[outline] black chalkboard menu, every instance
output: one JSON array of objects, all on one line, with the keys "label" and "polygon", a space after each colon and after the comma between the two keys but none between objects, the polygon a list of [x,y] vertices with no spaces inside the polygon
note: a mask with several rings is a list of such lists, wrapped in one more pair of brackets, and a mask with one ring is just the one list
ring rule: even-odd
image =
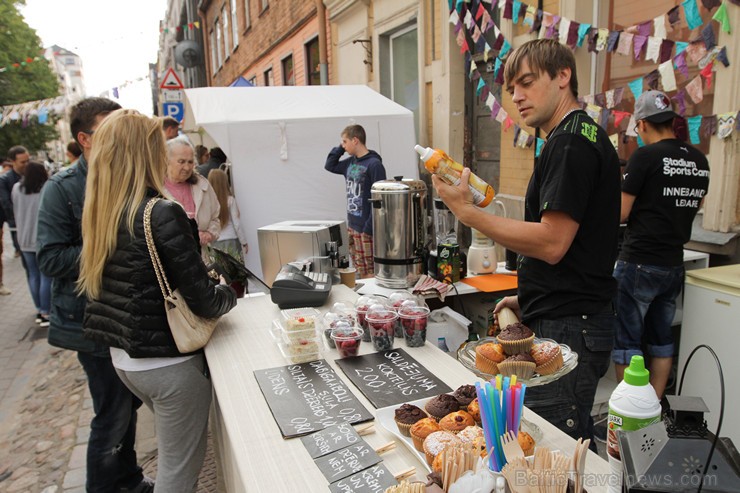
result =
[{"label": "black chalkboard menu", "polygon": [[336,360],[339,366],[350,379],[376,408],[380,408],[450,392],[453,390],[401,348],[367,354],[361,356]]},{"label": "black chalkboard menu", "polygon": [[348,446],[361,442],[362,440],[350,423],[344,423],[333,426],[300,438],[305,447],[313,459],[320,457]]},{"label": "black chalkboard menu", "polygon": [[379,456],[366,442],[362,441],[360,443],[346,447],[314,460],[317,466],[330,483],[343,479],[357,472],[379,463],[383,460]]},{"label": "black chalkboard menu", "polygon": [[337,424],[346,423],[354,424],[372,420],[373,416],[356,398],[324,359],[306,363],[272,368],[254,371],[254,375],[284,438],[288,438],[305,435]]},{"label": "black chalkboard menu", "polygon": [[329,485],[329,488],[332,493],[383,493],[388,487],[398,485],[397,480],[383,464],[378,464]]}]

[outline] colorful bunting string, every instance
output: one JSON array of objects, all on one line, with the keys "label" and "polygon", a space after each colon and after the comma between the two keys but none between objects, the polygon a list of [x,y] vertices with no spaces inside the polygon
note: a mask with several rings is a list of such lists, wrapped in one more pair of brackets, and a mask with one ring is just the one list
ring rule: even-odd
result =
[{"label": "colorful bunting string", "polygon": [[10,123],[20,121],[23,127],[25,127],[34,122],[30,119],[33,115],[37,117],[38,124],[45,124],[48,120],[49,115],[53,112],[58,115],[64,114],[68,103],[63,95],[58,97],[21,103],[12,105],[0,106],[0,128]]},{"label": "colorful bunting string", "polygon": [[28,56],[24,60],[13,63],[7,66],[0,67],[0,73],[5,72],[10,69],[19,69],[25,67],[34,62],[40,61],[42,60],[47,61],[43,56],[34,56],[32,57]]},{"label": "colorful bunting string", "polygon": [[167,34],[171,32],[179,32],[185,30],[185,29],[189,30],[200,29],[200,21],[195,21],[193,22],[173,27],[166,27],[160,26],[160,33],[163,33]]}]

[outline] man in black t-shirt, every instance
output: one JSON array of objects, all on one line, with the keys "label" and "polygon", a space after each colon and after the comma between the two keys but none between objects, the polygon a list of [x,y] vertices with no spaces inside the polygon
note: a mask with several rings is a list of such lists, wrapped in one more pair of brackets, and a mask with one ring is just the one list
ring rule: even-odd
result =
[{"label": "man in black t-shirt", "polygon": [[590,414],[598,381],[607,371],[616,328],[616,319],[612,301],[616,293],[616,282],[611,275],[616,257],[619,219],[619,163],[617,155],[606,134],[578,105],[575,60],[570,49],[554,40],[540,39],[525,43],[510,55],[505,68],[506,87],[524,122],[531,127],[539,127],[547,133],[547,141],[535,166],[525,197],[525,222],[487,214],[475,206],[467,187],[469,171],[465,170],[459,186],[446,185],[436,175],[432,177],[435,189],[461,222],[480,231],[506,248],[518,252],[518,296],[505,298],[495,308],[496,313],[504,306],[520,311],[522,320],[539,337],[551,338],[570,347],[579,357],[578,366],[569,374],[550,384],[527,389],[525,405],[573,437],[593,438],[593,421]]},{"label": "man in black t-shirt", "polygon": [[636,130],[646,145],[633,153],[626,168],[622,188],[621,220],[627,224],[623,245],[614,274],[619,284],[617,302],[619,324],[613,357],[616,367],[617,377],[620,382],[632,356],[642,354],[642,340],[645,339],[647,353],[650,357],[650,380],[658,395],[662,398],[671,369],[674,346],[671,325],[675,312],[675,300],[682,288],[684,279],[683,246],[690,238],[693,220],[708,189],[709,169],[706,157],[693,147],[676,138],[672,124],[675,116],[669,98],[660,91],[647,91],[638,98],[635,107]]}]

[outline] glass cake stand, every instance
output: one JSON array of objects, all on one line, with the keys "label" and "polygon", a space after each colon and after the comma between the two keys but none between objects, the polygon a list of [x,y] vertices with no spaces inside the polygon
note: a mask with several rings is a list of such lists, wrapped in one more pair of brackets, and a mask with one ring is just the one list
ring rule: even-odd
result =
[{"label": "glass cake stand", "polygon": [[[517,378],[517,380],[525,383],[530,387],[538,386],[547,384],[557,380],[569,373],[578,365],[578,355],[565,344],[559,344],[563,357],[563,367],[553,374],[545,375],[540,375],[536,373],[530,378],[525,380]],[[490,343],[488,342],[497,343],[496,337],[488,337],[475,341],[467,342],[460,347],[457,352],[457,358],[462,365],[481,378],[488,380],[495,378],[495,375],[483,372],[477,368],[475,364],[476,354],[476,347],[481,344]],[[535,338],[534,342],[535,344],[546,341],[556,343],[553,339]]]}]

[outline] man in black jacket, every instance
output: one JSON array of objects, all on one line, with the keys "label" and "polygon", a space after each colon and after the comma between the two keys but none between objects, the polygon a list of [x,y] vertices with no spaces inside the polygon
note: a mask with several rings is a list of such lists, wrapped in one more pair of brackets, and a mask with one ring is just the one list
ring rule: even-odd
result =
[{"label": "man in black jacket", "polygon": [[82,324],[86,303],[85,298],[77,295],[76,284],[79,272],[79,258],[82,247],[81,221],[89,157],[95,130],[108,114],[120,108],[119,104],[104,98],[87,98],[77,103],[70,111],[71,131],[83,152],[78,162],[50,178],[43,190],[39,210],[37,241],[37,256],[40,270],[52,279],[52,302],[48,340],[51,345],[77,351],[79,360],[87,376],[94,411],[87,451],[87,492],[153,492],[153,481],[143,477],[141,468],[137,465],[134,447],[137,411],[141,403],[120,380],[112,364],[108,347],[83,338]]},{"label": "man in black jacket", "polygon": [[8,152],[8,159],[12,164],[12,168],[0,176],[0,201],[5,219],[9,226],[14,247],[16,252],[16,256],[20,256],[20,246],[18,242],[11,196],[12,189],[15,184],[19,182],[25,171],[26,166],[30,160],[30,155],[27,149],[22,146],[18,145],[12,147]]}]

